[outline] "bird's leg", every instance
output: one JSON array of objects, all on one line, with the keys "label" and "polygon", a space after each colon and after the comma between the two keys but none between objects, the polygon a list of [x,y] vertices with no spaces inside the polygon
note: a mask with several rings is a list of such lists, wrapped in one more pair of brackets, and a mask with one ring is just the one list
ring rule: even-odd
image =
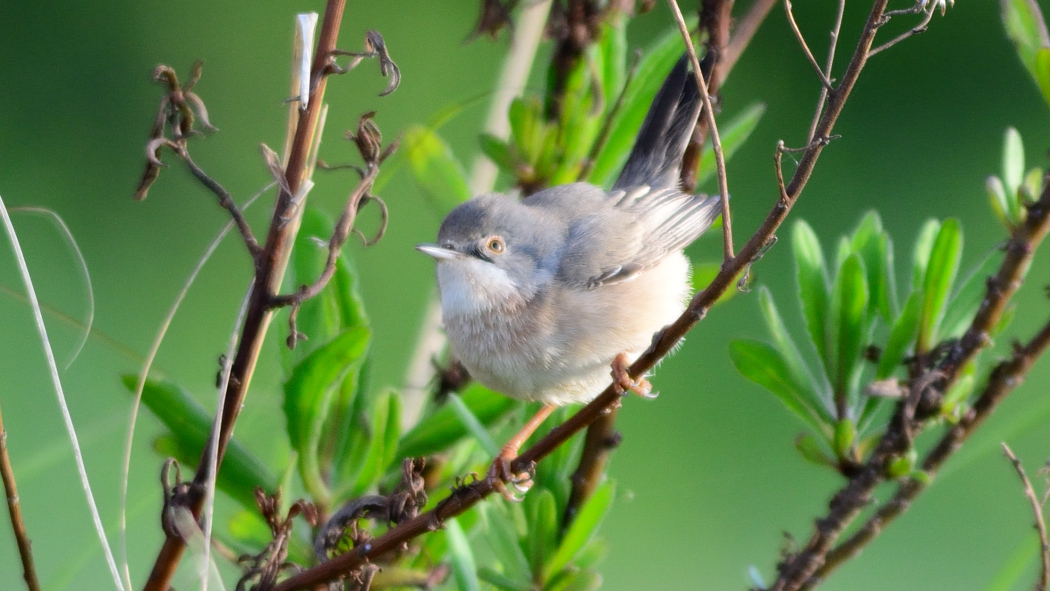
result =
[{"label": "bird's leg", "polygon": [[630,364],[626,354],[621,352],[614,359],[611,365],[613,382],[613,387],[621,396],[630,391],[644,398],[654,398],[659,394],[652,391],[652,386],[644,377],[637,380],[631,378],[628,371]]},{"label": "bird's leg", "polygon": [[522,445],[535,431],[553,411],[555,407],[546,403],[502,448],[500,452],[494,460],[488,472],[487,477],[497,491],[509,501],[517,502],[521,500],[507,490],[505,483],[511,483],[521,492],[527,491],[532,485],[531,476],[526,471],[515,475],[511,471],[511,463],[518,455],[519,450]]}]

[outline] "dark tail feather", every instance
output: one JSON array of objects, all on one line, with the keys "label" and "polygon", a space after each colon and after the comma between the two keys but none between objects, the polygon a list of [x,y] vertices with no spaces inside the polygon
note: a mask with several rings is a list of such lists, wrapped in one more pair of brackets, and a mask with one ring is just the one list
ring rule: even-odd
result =
[{"label": "dark tail feather", "polygon": [[655,189],[678,186],[681,162],[702,106],[698,88],[693,75],[689,70],[688,55],[683,55],[668,75],[655,97],[638,134],[635,144],[622,171],[612,189],[618,189],[647,184]]}]

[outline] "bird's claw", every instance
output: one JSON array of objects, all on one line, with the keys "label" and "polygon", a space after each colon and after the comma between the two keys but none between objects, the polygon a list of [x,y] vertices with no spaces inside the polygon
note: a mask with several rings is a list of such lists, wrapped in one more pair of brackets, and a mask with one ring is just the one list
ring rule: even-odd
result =
[{"label": "bird's claw", "polygon": [[634,393],[644,398],[650,399],[658,397],[658,392],[653,392],[651,383],[647,381],[644,377],[636,380],[631,378],[628,372],[629,362],[625,353],[620,353],[614,359],[611,365],[611,373],[613,380],[613,386],[617,393],[623,396],[629,391]]},{"label": "bird's claw", "polygon": [[521,493],[527,492],[533,485],[532,476],[527,470],[516,474],[511,471],[511,463],[514,458],[501,453],[494,460],[487,474],[486,478],[496,491],[507,500],[511,502],[521,502],[524,497],[517,496],[507,488],[505,484],[510,484]]}]

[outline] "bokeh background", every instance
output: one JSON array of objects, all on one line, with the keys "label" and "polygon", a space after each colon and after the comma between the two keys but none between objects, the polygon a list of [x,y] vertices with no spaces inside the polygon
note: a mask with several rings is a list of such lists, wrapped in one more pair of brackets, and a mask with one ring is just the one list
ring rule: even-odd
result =
[{"label": "bokeh background", "polygon": [[[227,217],[179,165],[164,172],[145,203],[130,200],[143,165],[143,146],[162,90],[148,78],[158,62],[173,65],[183,76],[198,57],[207,60],[199,90],[221,132],[193,146],[195,159],[242,200],[269,181],[257,144],[281,145],[286,114],[288,58],[294,12],[323,9],[323,2],[96,1],[0,2],[0,193],[8,207],[33,206],[53,209],[67,221],[90,268],[96,301],[95,334],[63,378],[104,522],[116,545],[120,457],[130,405],[119,375],[135,371],[183,280]],[[737,336],[765,336],[754,294],[741,294],[710,314],[657,373],[658,401],[627,400],[619,423],[625,439],[611,466],[620,496],[603,529],[612,549],[602,568],[606,589],[743,589],[752,565],[769,581],[788,535],[804,541],[841,478],[802,460],[791,444],[802,426],[769,395],[737,375],[728,362],[727,341]],[[904,274],[912,239],[926,218],[954,216],[964,222],[964,265],[971,265],[1005,239],[986,206],[985,177],[999,171],[1004,128],[1015,125],[1026,139],[1029,166],[1043,165],[1050,142],[1050,112],[1009,46],[998,17],[998,2],[962,2],[934,19],[929,31],[871,60],[835,131],[842,135],[825,152],[793,216],[810,221],[827,248],[868,210],[877,208],[896,243],[899,277]],[[925,589],[989,589],[1009,569],[1022,568],[1021,589],[1034,579],[1036,546],[1029,509],[997,443],[1008,441],[1033,473],[1050,455],[1050,361],[1044,359],[908,514],[826,584],[826,590]],[[358,48],[367,29],[380,29],[404,75],[400,90],[385,98],[375,96],[386,85],[370,62],[329,85],[330,114],[322,158],[338,162],[352,153],[338,138],[365,111],[378,109],[377,121],[387,136],[459,102],[465,106],[441,131],[461,161],[470,164],[508,39],[465,41],[476,17],[476,1],[350,2],[340,47]],[[76,478],[72,456],[6,237],[0,239],[0,404],[39,571],[47,589],[112,589]],[[762,27],[723,89],[725,116],[760,100],[769,107],[757,131],[728,166],[736,234],[741,241],[758,224],[776,198],[771,155],[777,140],[802,144],[819,86],[777,7]],[[374,379],[377,384],[400,385],[426,300],[433,292],[432,263],[410,247],[433,237],[440,219],[403,167],[381,191],[392,211],[388,236],[371,250],[349,243],[376,332]],[[157,369],[187,387],[212,408],[215,370],[250,274],[244,248],[232,240],[220,248],[184,304],[157,359]],[[86,314],[86,289],[69,248],[45,217],[15,213],[15,222],[41,297],[46,304],[76,319]],[[159,545],[159,458],[149,447],[161,426],[146,412],[137,431],[128,510],[133,577],[141,583]],[[272,432],[281,429],[276,342],[266,351],[236,433],[265,459],[275,459]],[[771,287],[792,328],[798,329],[790,248],[784,240],[753,268],[757,283]],[[1041,287],[1050,281],[1050,258],[1042,256],[1017,300],[1020,309],[1011,332],[1023,337],[1050,315]],[[835,2],[796,2],[796,17],[818,55],[823,52]],[[642,48],[674,24],[662,5],[631,22],[631,46]],[[0,589],[19,589],[21,571],[6,517],[0,526]],[[51,314],[49,324],[60,364],[68,360],[78,338],[78,330]],[[310,199],[335,213],[345,195],[345,181],[321,178]],[[867,7],[851,2],[840,43],[844,65]],[[717,238],[707,238],[689,251],[699,261],[718,252]],[[259,204],[248,216],[261,229],[270,206]],[[532,75],[531,88],[542,91],[542,76]]]}]

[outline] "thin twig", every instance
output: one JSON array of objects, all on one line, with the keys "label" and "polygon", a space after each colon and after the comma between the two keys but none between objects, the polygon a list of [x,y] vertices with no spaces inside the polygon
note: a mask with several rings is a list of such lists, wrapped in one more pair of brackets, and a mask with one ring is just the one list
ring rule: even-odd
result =
[{"label": "thin twig", "polygon": [[0,471],[6,496],[8,509],[23,568],[23,574],[28,591],[40,591],[40,586],[35,569],[30,540],[22,517],[19,498],[13,470],[7,450],[7,433],[3,424],[2,415],[0,415]]},{"label": "thin twig", "polygon": [[635,51],[631,65],[626,74],[624,82],[616,101],[606,113],[602,126],[587,156],[584,160],[577,176],[577,181],[585,181],[589,175],[598,157],[604,149],[611,134],[614,120],[622,109],[627,92],[637,73],[641,58],[641,51]]},{"label": "thin twig", "polygon": [[[830,42],[825,67],[823,71],[826,79],[832,80],[832,73],[838,38],[843,18],[845,6],[845,0],[839,0],[835,22],[830,33]],[[807,143],[812,141],[816,126],[823,111],[824,105],[829,92],[829,86],[822,86],[817,103],[817,107],[815,111],[807,137]]]},{"label": "thin twig", "polygon": [[[211,454],[211,447],[216,446],[217,465],[220,465],[241,409],[273,312],[271,300],[281,284],[288,258],[287,253],[294,241],[298,225],[285,223],[294,205],[294,194],[304,184],[314,138],[328,77],[317,75],[327,67],[336,43],[346,0],[328,0],[311,70],[316,80],[307,109],[300,111],[294,139],[284,174],[291,192],[282,189],[278,195],[265,246],[257,258],[252,300],[249,305],[237,352],[232,364],[217,441],[209,439],[190,490],[188,506],[195,518],[199,518],[204,502],[203,486],[211,476],[206,467],[206,460]],[[167,591],[185,548],[185,542],[177,536],[168,534],[144,588],[148,591]]]},{"label": "thin twig", "polygon": [[236,225],[254,261],[259,255],[262,249],[254,235],[242,212],[228,191],[219,183],[204,172],[189,155],[185,142],[180,142],[177,150],[179,155],[196,178],[218,197],[219,205],[228,211]]},{"label": "thin twig", "polygon": [[716,161],[716,167],[721,199],[724,252],[723,268],[727,267],[734,258],[734,251],[728,189],[725,168],[725,162],[710,95],[700,67],[700,63],[685,20],[676,0],[667,0],[670,6],[688,51],[703,104],[703,109],[707,122]]},{"label": "thin twig", "polygon": [[870,55],[875,55],[901,42],[910,37],[923,32],[927,29],[927,25],[931,22],[934,13],[933,6],[937,2],[932,2],[930,8],[926,11],[924,19],[917,25],[908,31],[885,43],[873,49]]},{"label": "thin twig", "polygon": [[1039,579],[1034,587],[1034,591],[1046,591],[1050,582],[1050,543],[1047,536],[1047,531],[1041,503],[1020,461],[1006,443],[1002,441],[1001,445],[1006,456],[1013,465],[1022,483],[1025,495],[1029,501],[1035,518],[1034,526],[1038,533],[1040,544],[1041,568]]},{"label": "thin twig", "polygon": [[[631,377],[642,376],[679,344],[684,335],[703,319],[708,311],[735,282],[737,277],[762,253],[793,207],[810,177],[824,147],[825,142],[814,142],[803,155],[790,182],[761,225],[729,264],[723,266],[707,288],[695,295],[684,313],[672,324],[655,336],[650,348],[639,357],[627,371]],[[295,575],[276,586],[270,591],[290,591],[313,588],[353,570],[366,561],[401,547],[411,539],[440,527],[444,520],[459,515],[495,491],[492,479],[483,479],[460,488],[433,509],[397,526],[371,542],[335,558],[328,562]],[[546,457],[620,401],[621,396],[611,384],[592,401],[562,424],[556,427],[511,462],[511,472],[523,472]],[[828,137],[863,69],[877,27],[872,24],[880,18],[888,0],[877,0],[849,64],[844,74],[838,90],[829,100],[829,104],[818,128],[818,137]]]},{"label": "thin twig", "polygon": [[785,11],[789,25],[800,45],[807,59],[819,78],[825,90],[832,90],[832,84],[828,77],[817,62],[803,36],[793,16],[792,5],[790,0],[784,0]]}]

